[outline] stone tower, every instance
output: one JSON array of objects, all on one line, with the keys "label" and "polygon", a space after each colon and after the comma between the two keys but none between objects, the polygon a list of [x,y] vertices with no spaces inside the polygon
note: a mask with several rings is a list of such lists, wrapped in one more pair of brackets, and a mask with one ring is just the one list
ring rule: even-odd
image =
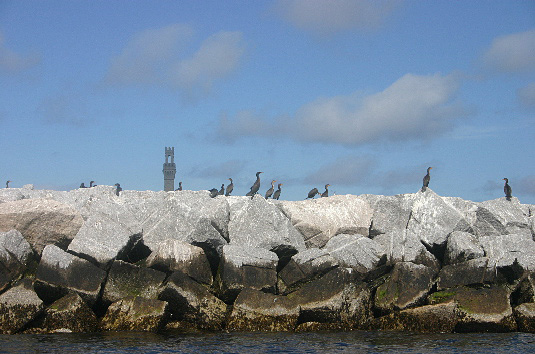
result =
[{"label": "stone tower", "polygon": [[[174,147],[165,147],[165,163],[163,164],[164,184],[164,191],[174,191],[174,182],[176,171],[176,166],[174,162]],[[169,162],[169,158],[172,160]]]}]

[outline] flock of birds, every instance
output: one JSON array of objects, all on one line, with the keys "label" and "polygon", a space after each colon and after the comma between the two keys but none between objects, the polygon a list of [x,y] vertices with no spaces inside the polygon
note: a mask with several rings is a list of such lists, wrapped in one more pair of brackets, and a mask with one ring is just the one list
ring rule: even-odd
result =
[{"label": "flock of birds", "polygon": [[[231,182],[225,187],[223,183],[220,189],[212,188],[210,191],[210,195],[213,199],[219,195],[230,196],[233,191],[234,187],[232,178],[228,178]],[[278,190],[274,189],[275,180],[271,180],[271,187],[266,191],[265,196],[266,199],[271,198],[278,200],[281,194],[281,189],[282,183],[278,183]],[[257,194],[260,188],[260,174],[264,172],[256,172],[256,180],[250,188],[250,191],[245,195],[253,198],[256,193]],[[320,194],[317,188],[310,190],[306,199],[314,199],[316,195],[320,195],[320,197],[329,197],[328,187],[331,185],[326,183],[324,192]],[[505,182],[504,189],[506,200],[511,201],[512,195],[512,191],[507,178],[502,178]],[[430,181],[430,171],[433,167],[428,167],[427,172],[423,179],[423,185],[421,191],[425,192],[429,185]],[[86,187],[84,183],[82,182],[79,188],[91,188],[96,186],[95,181],[90,181],[89,187]],[[114,185],[116,188],[115,192],[118,197],[122,190],[121,185],[117,183]],[[179,186],[175,191],[182,191],[182,182],[179,182]],[[13,182],[9,180],[6,183],[6,188],[9,188],[9,183]]]}]

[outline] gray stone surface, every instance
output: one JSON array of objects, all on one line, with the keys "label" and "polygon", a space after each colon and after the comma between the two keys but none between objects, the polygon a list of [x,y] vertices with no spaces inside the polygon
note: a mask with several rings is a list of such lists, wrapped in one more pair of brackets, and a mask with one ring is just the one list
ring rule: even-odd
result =
[{"label": "gray stone surface", "polygon": [[296,327],[300,312],[299,306],[292,300],[285,296],[280,296],[269,294],[256,290],[246,288],[241,291],[234,303],[227,327],[231,331],[293,331]]},{"label": "gray stone surface", "polygon": [[373,241],[377,242],[385,251],[388,264],[394,264],[398,262],[411,262],[417,264],[421,264],[438,269],[440,266],[438,261],[434,255],[427,250],[427,249],[416,234],[410,230],[404,229],[392,229],[383,234],[378,235],[373,238]]},{"label": "gray stone surface", "polygon": [[270,251],[291,253],[292,254],[305,249],[305,245],[303,237],[293,226],[289,219],[283,214],[275,204],[267,201],[260,195],[256,195],[252,198],[242,197],[234,202],[230,207],[230,212],[229,232],[230,244],[235,245],[262,248]]},{"label": "gray stone surface", "polygon": [[147,299],[157,299],[161,288],[160,288],[166,277],[165,273],[153,269],[141,267],[122,261],[118,260],[113,262],[109,271],[103,294],[102,299],[105,304],[109,304],[117,301],[123,298],[129,297],[140,296]]},{"label": "gray stone surface", "polygon": [[209,285],[213,284],[213,278],[209,263],[205,253],[202,248],[177,240],[166,240],[160,244],[150,255],[146,261],[146,266],[166,272],[181,271],[197,281]]},{"label": "gray stone surface", "polygon": [[4,290],[12,282],[19,279],[26,269],[33,256],[33,252],[28,242],[24,238],[21,233],[16,230],[11,230],[6,232],[0,232],[0,292]]},{"label": "gray stone surface", "polygon": [[372,236],[383,234],[397,230],[402,230],[406,229],[408,223],[416,194],[405,194],[392,196],[374,195],[367,194],[360,197],[365,199],[373,209],[373,215],[371,225],[371,230]]},{"label": "gray stone surface", "polygon": [[38,316],[44,309],[43,301],[39,298],[33,289],[32,282],[27,279],[23,279],[22,281],[12,288],[0,295],[0,334],[13,334],[19,332],[26,325]]},{"label": "gray stone surface", "polygon": [[386,256],[384,250],[378,242],[360,235],[350,235],[342,234],[331,238],[324,248],[329,252],[329,254],[337,260],[341,266],[354,269],[362,273],[366,273],[374,269],[384,261],[386,260]]},{"label": "gray stone surface", "polygon": [[390,314],[376,319],[371,329],[388,330],[395,330],[428,333],[454,333],[459,320],[457,305],[453,302],[422,306],[417,308],[413,308],[391,313]]},{"label": "gray stone surface", "polygon": [[472,259],[484,257],[485,253],[477,238],[473,235],[469,233],[460,231],[455,231],[450,234],[447,241],[445,256],[444,258],[445,264],[452,264],[461,263]]},{"label": "gray stone surface", "polygon": [[480,206],[485,208],[497,218],[503,226],[504,225],[508,233],[521,233],[520,229],[529,230],[529,222],[528,217],[529,210],[522,206],[517,198],[513,197],[511,201],[507,201],[505,197],[501,198],[482,202]]},{"label": "gray stone surface", "polygon": [[171,275],[168,282],[159,295],[159,299],[169,303],[169,308],[172,314],[174,320],[179,320],[188,322],[193,324],[200,329],[214,330],[218,330],[222,329],[225,319],[227,308],[225,303],[210,293],[206,287],[196,282],[181,272],[176,272]]},{"label": "gray stone surface", "polygon": [[522,268],[531,270],[535,269],[535,242],[529,235],[523,234],[507,234],[509,235],[491,236],[480,237],[480,242],[484,250],[486,255],[489,259],[491,264],[496,267],[510,266],[514,263],[516,259]]},{"label": "gray stone surface", "polygon": [[68,251],[97,264],[105,270],[114,259],[125,260],[128,254],[142,237],[142,228],[129,225],[122,224],[115,220],[109,218],[103,214],[97,213],[90,216],[84,223],[68,247]]},{"label": "gray stone surface", "polygon": [[[438,274],[437,285],[438,290],[441,290],[466,285],[481,285],[495,282],[499,279],[499,274],[490,259],[486,257],[478,258],[463,262],[444,266]],[[502,277],[501,281],[505,281]]]},{"label": "gray stone surface", "polygon": [[101,286],[106,276],[106,272],[88,261],[68,253],[53,245],[49,245],[44,248],[41,259],[37,270],[35,287],[41,298],[48,302],[54,301],[64,296],[70,291],[78,293],[90,306],[94,304],[98,297],[100,292]]},{"label": "gray stone surface", "polygon": [[39,255],[47,244],[53,244],[65,249],[74,237],[82,225],[83,220],[80,214],[70,206],[53,200],[41,199],[23,200],[15,201],[0,204],[0,231],[5,232],[14,229],[18,230],[24,237]]},{"label": "gray stone surface", "polygon": [[514,312],[518,326],[518,331],[526,332],[535,333],[535,303],[524,303],[514,308]]},{"label": "gray stone surface", "polygon": [[163,328],[169,316],[167,308],[168,304],[164,301],[152,299],[145,299],[141,297],[129,297],[120,300],[110,305],[105,315],[101,321],[101,326],[103,330],[118,331],[136,331],[155,332]]},{"label": "gray stone surface", "polygon": [[303,235],[307,248],[322,248],[333,237],[338,234],[359,234],[367,236],[371,222],[373,211],[367,201],[359,197],[351,195],[337,195],[326,198],[322,198],[302,201],[283,201],[277,204],[292,223]]}]

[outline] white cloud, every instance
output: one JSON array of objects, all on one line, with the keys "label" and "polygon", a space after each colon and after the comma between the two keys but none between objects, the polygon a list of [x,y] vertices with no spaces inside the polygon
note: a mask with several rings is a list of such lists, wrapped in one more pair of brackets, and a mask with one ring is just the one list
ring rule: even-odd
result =
[{"label": "white cloud", "polygon": [[535,29],[529,31],[508,35],[498,37],[494,39],[490,47],[483,56],[483,62],[485,67],[490,70],[496,70],[500,72],[511,73],[520,73],[535,70]]},{"label": "white cloud", "polygon": [[39,56],[35,55],[22,55],[15,52],[11,50],[5,46],[5,41],[2,33],[0,31],[0,73],[15,74],[30,68],[36,65],[40,62]]},{"label": "white cloud", "polygon": [[227,117],[221,119],[218,133],[229,139],[235,139],[241,136],[288,136],[293,139],[308,142],[318,142],[348,145],[358,145],[380,141],[426,140],[444,133],[452,128],[454,119],[464,114],[464,110],[454,99],[459,86],[459,81],[455,75],[439,75],[422,76],[407,74],[381,92],[366,96],[358,93],[342,96],[318,99],[301,107],[293,118],[278,118],[274,123],[248,112],[246,115],[240,114],[234,120]]},{"label": "white cloud", "polygon": [[306,183],[323,185],[328,183],[334,185],[340,185],[351,186],[361,184],[367,180],[374,173],[376,166],[375,160],[368,156],[345,156],[338,159],[321,167],[315,172],[304,179]]},{"label": "white cloud", "polygon": [[176,89],[180,89],[189,94],[196,90],[208,91],[216,80],[224,78],[236,69],[245,51],[245,45],[240,32],[220,32],[208,37],[193,54],[186,51],[193,40],[194,31],[189,25],[175,24],[163,28],[146,30],[133,37],[118,56],[112,59],[109,71],[106,77],[106,82],[110,84],[129,85],[145,84],[156,85],[162,85]]},{"label": "white cloud", "polygon": [[517,96],[521,104],[526,107],[535,107],[535,82],[517,90]]},{"label": "white cloud", "polygon": [[399,1],[395,0],[283,0],[278,0],[275,6],[276,12],[288,22],[299,28],[321,34],[330,34],[345,30],[358,29],[362,30],[373,29],[380,27],[393,10]]}]

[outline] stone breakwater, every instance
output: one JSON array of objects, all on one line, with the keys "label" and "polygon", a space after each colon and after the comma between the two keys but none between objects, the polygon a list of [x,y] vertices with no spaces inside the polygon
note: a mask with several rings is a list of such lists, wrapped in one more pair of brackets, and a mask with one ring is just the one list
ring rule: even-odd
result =
[{"label": "stone breakwater", "polygon": [[112,186],[100,186],[66,192],[38,190],[29,185],[19,189],[0,190],[0,333],[46,333],[55,332],[193,330],[264,331],[367,330],[404,330],[428,332],[513,331],[535,332],[535,206],[503,198],[477,203],[456,198],[438,196],[432,190],[395,196],[361,195],[340,195],[307,201],[278,201],[255,197],[210,197],[208,191],[155,192],[125,190],[117,197]]}]

